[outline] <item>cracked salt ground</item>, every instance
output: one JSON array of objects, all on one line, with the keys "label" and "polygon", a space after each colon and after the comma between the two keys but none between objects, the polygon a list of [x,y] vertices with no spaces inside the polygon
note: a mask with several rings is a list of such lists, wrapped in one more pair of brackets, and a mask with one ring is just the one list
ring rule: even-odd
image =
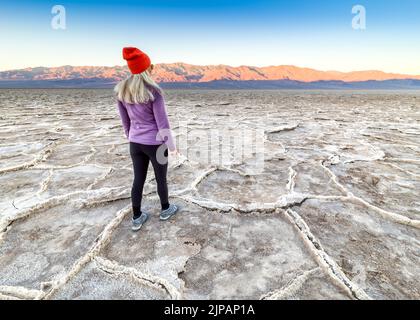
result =
[{"label": "cracked salt ground", "polygon": [[420,179],[414,180],[413,176],[402,171],[398,171],[391,167],[387,163],[375,162],[356,162],[345,165],[340,164],[334,165],[331,169],[338,178],[339,182],[346,186],[346,188],[355,195],[364,199],[370,203],[382,208],[408,217],[412,219],[420,219],[418,191],[420,190]]},{"label": "cracked salt ground", "polygon": [[371,297],[375,299],[399,299],[420,298],[419,267],[420,230],[394,224],[376,215],[368,209],[357,204],[337,202],[320,203],[315,200],[309,200],[300,207],[293,209],[307,222],[313,234],[323,245],[325,250],[338,264],[345,274],[363,289]]},{"label": "cracked salt ground", "polygon": [[[207,199],[210,199],[216,202],[234,203],[239,205],[244,204],[249,204],[254,202],[258,199],[264,198],[265,202],[276,202],[278,196],[287,192],[286,185],[282,185],[277,182],[282,181],[287,181],[288,169],[287,164],[279,163],[280,167],[279,170],[274,170],[273,165],[268,162],[265,165],[264,172],[258,175],[252,176],[244,176],[239,173],[223,170],[219,170],[212,173],[198,186],[198,191],[201,196]],[[219,186],[225,186],[222,188]]]},{"label": "cracked salt ground", "polygon": [[171,201],[179,203],[183,209],[171,220],[161,224],[158,218],[158,197],[151,167],[145,189],[144,206],[153,216],[138,234],[130,231],[130,190],[132,179],[131,161],[111,92],[103,90],[1,90],[0,95],[0,180],[2,187],[0,205],[0,299],[188,299],[192,298],[299,299],[420,299],[419,204],[416,196],[419,188],[419,97],[417,93],[286,92],[266,91],[168,91],[167,96],[168,108],[176,136],[190,142],[189,151],[198,152],[203,145],[193,137],[199,135],[205,139],[209,130],[250,128],[264,130],[264,171],[254,170],[258,159],[251,155],[239,161],[233,158],[223,165],[199,164],[190,157],[171,160],[168,178]]},{"label": "cracked salt ground", "polygon": [[[143,231],[128,238],[126,230],[131,222],[127,219],[115,232],[109,244],[104,250],[103,254],[108,260],[117,261],[123,265],[162,278],[161,282],[166,282],[176,288],[178,296],[188,299],[246,299],[259,297],[266,293],[283,287],[296,277],[298,271],[305,271],[316,267],[316,263],[305,248],[297,233],[279,212],[265,215],[241,215],[237,213],[222,214],[204,210],[198,206],[180,202],[182,210],[175,220],[161,225],[156,210],[150,222],[143,227]],[[327,291],[325,297],[315,291],[311,293],[321,298],[333,297],[347,298],[341,289],[332,286],[325,276],[318,282],[319,287]],[[250,283],[245,287],[244,283]]]},{"label": "cracked salt ground", "polygon": [[145,299],[149,300],[166,299],[170,298],[162,288],[151,281],[145,280],[134,271],[127,268],[114,268],[114,264],[110,264],[98,258],[92,261],[72,279],[53,297],[56,299],[86,299],[91,300],[106,299],[129,300],[136,300]]},{"label": "cracked salt ground", "polygon": [[0,280],[0,285],[18,285],[33,289],[40,289],[42,283],[52,281],[66,274],[73,263],[85,253],[93,243],[102,230],[115,213],[125,205],[120,200],[111,204],[99,206],[94,208],[81,208],[77,205],[73,206],[66,202],[60,205],[45,209],[38,213],[34,213],[21,221],[13,223],[6,234],[0,247],[0,269],[2,273]]}]

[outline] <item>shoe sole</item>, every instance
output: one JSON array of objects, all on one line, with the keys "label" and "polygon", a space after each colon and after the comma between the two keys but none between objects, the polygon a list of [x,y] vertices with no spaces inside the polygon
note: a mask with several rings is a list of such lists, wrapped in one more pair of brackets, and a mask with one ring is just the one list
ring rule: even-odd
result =
[{"label": "shoe sole", "polygon": [[160,217],[161,222],[162,221],[166,221],[168,220],[176,214],[178,213],[179,209],[178,207],[177,209],[174,213],[169,216],[165,218]]},{"label": "shoe sole", "polygon": [[146,222],[148,221],[149,217],[147,217],[147,219],[138,227],[136,227],[132,226],[131,230],[135,232],[139,231]]},{"label": "shoe sole", "polygon": [[143,225],[144,224],[140,225],[137,229],[137,227],[132,227],[131,230],[135,232],[139,231],[142,227]]}]

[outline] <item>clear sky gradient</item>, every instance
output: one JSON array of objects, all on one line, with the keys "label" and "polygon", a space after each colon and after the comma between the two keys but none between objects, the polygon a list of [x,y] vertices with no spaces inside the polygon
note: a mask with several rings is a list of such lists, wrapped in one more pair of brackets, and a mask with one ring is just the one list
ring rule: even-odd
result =
[{"label": "clear sky gradient", "polygon": [[[293,65],[318,69],[347,71],[376,69],[384,71],[420,75],[420,0],[389,1],[385,0],[293,0],[287,1],[275,0],[212,0],[191,1],[177,0],[123,1],[78,1],[74,0],[54,1],[15,1],[1,0],[0,5],[0,70],[42,66],[81,65],[122,65],[121,48],[125,46],[136,46],[147,52],[155,63],[184,62],[194,64],[215,64],[264,66],[273,65]],[[365,5],[367,13],[367,29],[362,31],[352,29],[352,7],[357,4]],[[66,8],[66,30],[54,30],[51,26],[51,8],[58,3]]]}]

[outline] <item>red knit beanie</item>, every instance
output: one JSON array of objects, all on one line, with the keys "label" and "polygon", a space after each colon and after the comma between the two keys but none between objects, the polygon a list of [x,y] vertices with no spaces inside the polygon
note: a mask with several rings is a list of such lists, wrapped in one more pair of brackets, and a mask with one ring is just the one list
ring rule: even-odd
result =
[{"label": "red knit beanie", "polygon": [[134,47],[127,47],[123,48],[123,58],[127,61],[128,67],[130,70],[132,74],[139,74],[145,71],[150,67],[151,63],[151,61],[147,54]]}]

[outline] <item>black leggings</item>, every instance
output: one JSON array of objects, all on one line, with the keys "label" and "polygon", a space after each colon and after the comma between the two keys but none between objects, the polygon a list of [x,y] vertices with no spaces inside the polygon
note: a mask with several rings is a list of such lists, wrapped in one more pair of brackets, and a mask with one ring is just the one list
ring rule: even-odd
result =
[{"label": "black leggings", "polygon": [[141,205],[143,189],[147,174],[149,163],[151,161],[154,171],[157,184],[157,189],[163,211],[169,207],[168,196],[167,178],[168,156],[168,150],[166,145],[146,145],[130,142],[130,154],[132,159],[134,172],[134,180],[131,195],[134,219],[141,215]]}]

